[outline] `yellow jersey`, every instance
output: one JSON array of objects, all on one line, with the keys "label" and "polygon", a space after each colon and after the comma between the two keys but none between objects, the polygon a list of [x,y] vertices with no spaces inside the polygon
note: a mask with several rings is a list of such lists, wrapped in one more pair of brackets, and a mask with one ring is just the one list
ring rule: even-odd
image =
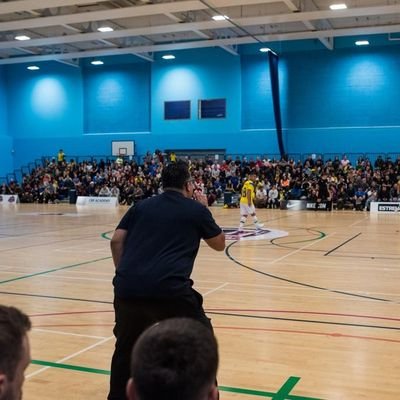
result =
[{"label": "yellow jersey", "polygon": [[251,197],[252,205],[255,197],[255,184],[250,180],[246,180],[241,190],[241,194],[240,203],[248,205],[247,194],[248,189],[251,193]]}]

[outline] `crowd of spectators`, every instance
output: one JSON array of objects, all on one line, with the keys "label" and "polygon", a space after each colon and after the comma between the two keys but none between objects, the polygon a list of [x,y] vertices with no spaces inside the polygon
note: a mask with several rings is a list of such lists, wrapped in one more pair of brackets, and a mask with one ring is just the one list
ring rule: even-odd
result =
[{"label": "crowd of spectators", "polygon": [[[220,161],[212,158],[202,160],[188,158],[192,175],[195,179],[197,189],[207,194],[210,205],[223,198],[225,192],[240,193],[242,183],[251,170],[255,170],[258,177],[256,192],[256,207],[278,208],[281,202],[290,199],[304,199],[332,204],[339,209],[348,208],[358,210],[368,209],[371,201],[398,201],[400,197],[400,156],[395,160],[379,156],[373,163],[367,158],[359,158],[353,166],[345,155],[327,160],[310,155],[305,161],[298,161],[283,158],[279,160],[264,158],[251,159],[236,157]],[[119,198],[120,204],[130,205],[140,200],[161,193],[160,180],[162,169],[166,162],[174,162],[159,151],[153,153],[148,152],[140,163],[119,157],[114,160],[87,161],[79,162],[53,159],[46,162],[44,166],[35,168],[30,175],[24,176],[21,183],[11,182],[0,185],[0,194],[18,194],[22,203],[54,203],[68,199],[70,192],[75,191],[77,196],[114,196]]]}]

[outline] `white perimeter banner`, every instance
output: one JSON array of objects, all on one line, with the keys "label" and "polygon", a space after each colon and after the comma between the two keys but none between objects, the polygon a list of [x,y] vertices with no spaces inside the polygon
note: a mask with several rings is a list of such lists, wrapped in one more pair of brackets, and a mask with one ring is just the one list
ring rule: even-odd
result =
[{"label": "white perimeter banner", "polygon": [[1,194],[0,197],[0,204],[15,204],[20,203],[19,196],[17,195],[5,195]]},{"label": "white perimeter banner", "polygon": [[119,203],[118,202],[118,198],[116,197],[100,197],[82,196],[78,196],[77,199],[76,205],[79,206],[90,206],[113,207],[117,207]]},{"label": "white perimeter banner", "polygon": [[370,205],[370,212],[373,213],[395,213],[400,212],[400,202],[371,202]]}]

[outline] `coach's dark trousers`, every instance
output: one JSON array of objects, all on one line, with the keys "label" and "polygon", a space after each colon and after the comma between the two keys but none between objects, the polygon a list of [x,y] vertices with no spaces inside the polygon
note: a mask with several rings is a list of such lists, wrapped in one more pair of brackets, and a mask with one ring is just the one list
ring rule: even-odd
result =
[{"label": "coach's dark trousers", "polygon": [[192,294],[187,296],[168,298],[145,298],[123,299],[116,297],[114,299],[115,321],[114,334],[116,338],[116,343],[111,365],[110,391],[108,396],[108,400],[126,400],[125,388],[130,375],[130,356],[134,344],[142,332],[151,325],[165,319],[177,317],[185,317],[192,318],[199,321],[212,330],[211,322],[206,316],[202,306],[203,299],[201,295],[193,289]]}]

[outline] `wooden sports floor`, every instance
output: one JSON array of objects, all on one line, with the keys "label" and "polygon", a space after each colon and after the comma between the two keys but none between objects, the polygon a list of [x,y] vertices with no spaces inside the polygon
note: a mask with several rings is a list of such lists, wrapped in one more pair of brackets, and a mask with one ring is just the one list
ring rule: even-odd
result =
[{"label": "wooden sports floor", "polygon": [[[251,400],[263,399],[286,400],[344,399],[349,400],[367,399],[400,400],[400,215],[371,215],[365,212],[347,211],[322,212],[302,211],[258,210],[259,219],[265,223],[265,231],[256,236],[251,223],[242,238],[232,233],[225,252],[216,253],[202,243],[194,273],[195,287],[204,295],[206,311],[212,320],[219,343],[221,361],[218,376],[222,400],[238,399]],[[126,206],[110,211],[95,209],[77,210],[75,205],[34,205],[0,206],[0,303],[18,306],[31,317],[33,328],[31,332],[32,362],[26,373],[24,400],[84,400],[105,399],[108,391],[110,360],[114,347],[113,329],[112,286],[113,268],[108,241]],[[213,207],[212,211],[219,224],[228,230],[238,225],[239,210]]]}]

